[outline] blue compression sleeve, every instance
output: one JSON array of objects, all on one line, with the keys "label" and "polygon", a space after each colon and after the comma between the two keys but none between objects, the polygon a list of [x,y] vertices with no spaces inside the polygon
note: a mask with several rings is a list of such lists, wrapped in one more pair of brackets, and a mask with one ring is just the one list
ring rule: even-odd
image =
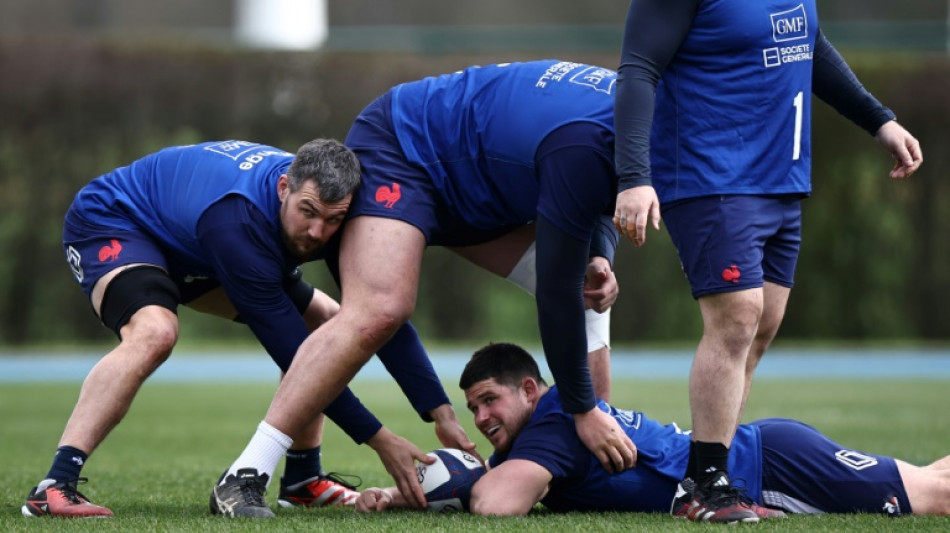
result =
[{"label": "blue compression sleeve", "polygon": [[633,187],[652,184],[649,152],[650,148],[650,136],[654,115],[656,86],[663,72],[689,31],[700,0],[632,0],[627,14],[617,84],[614,122],[616,135],[615,150],[615,162],[620,181],[618,189],[622,191]]},{"label": "blue compression sleeve", "polygon": [[[309,333],[301,316],[283,288],[283,273],[287,268],[282,259],[282,252],[276,245],[272,247],[265,244],[275,242],[268,230],[269,223],[260,211],[244,198],[236,195],[226,197],[209,208],[199,221],[197,235],[221,284],[238,313],[249,327],[282,371],[287,371],[297,350]],[[362,405],[355,395],[347,388],[325,409],[324,413],[357,443],[363,443],[375,434],[382,426],[378,419]]]},{"label": "blue compression sleeve", "polygon": [[595,399],[588,365],[583,294],[584,275],[588,261],[589,243],[579,240],[560,229],[540,214],[537,219],[536,238],[536,252],[537,286],[536,297],[540,332],[547,363],[558,386],[564,410],[569,413],[586,412],[595,407]]},{"label": "blue compression sleeve", "polygon": [[819,29],[816,39],[816,48],[813,58],[813,93],[831,106],[837,111],[873,136],[883,124],[895,118],[894,113],[867,91],[838,52]]},{"label": "blue compression sleeve", "polygon": [[605,257],[611,265],[613,265],[615,253],[619,242],[619,235],[612,221],[612,217],[608,215],[601,215],[597,221],[590,245],[589,257]]},{"label": "blue compression sleeve", "polygon": [[395,380],[413,407],[424,421],[432,422],[429,411],[441,405],[451,403],[412,324],[407,322],[397,332],[377,353],[380,360]]}]

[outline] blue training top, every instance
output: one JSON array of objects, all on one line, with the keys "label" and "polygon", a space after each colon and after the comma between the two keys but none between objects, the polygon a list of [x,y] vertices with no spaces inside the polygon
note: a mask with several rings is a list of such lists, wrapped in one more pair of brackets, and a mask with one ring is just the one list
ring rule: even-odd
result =
[{"label": "blue training top", "polygon": [[617,166],[621,177],[620,190],[652,182],[662,203],[684,198],[724,194],[810,194],[811,126],[812,92],[871,133],[894,116],[863,88],[841,57],[820,32],[815,0],[685,0],[671,3],[664,0],[632,0],[626,24],[616,106]]},{"label": "blue training top", "polygon": [[[563,61],[545,60],[523,63],[509,63],[469,68],[459,72],[399,85],[392,89],[392,118],[395,131],[408,161],[424,168],[452,213],[470,227],[481,229],[504,228],[533,222],[538,212],[578,239],[589,241],[591,233],[590,226],[583,228],[570,224],[546,205],[544,196],[539,200],[540,185],[535,169],[536,154],[543,140],[559,126],[586,121],[612,131],[613,93],[617,73],[599,67]],[[582,185],[586,176],[579,168],[577,180]],[[560,190],[569,196],[570,190]]]},{"label": "blue training top", "polygon": [[[678,483],[683,477],[687,465],[691,436],[673,424],[663,425],[640,412],[618,409],[598,399],[598,408],[612,414],[638,449],[637,467],[615,474],[609,473],[577,437],[573,417],[562,410],[556,385],[542,397],[527,424],[516,437],[506,457],[493,455],[490,460],[492,466],[509,459],[521,459],[535,462],[549,471],[553,477],[548,494],[540,501],[548,508],[559,511],[623,511],[668,512]],[[761,466],[762,460],[760,434],[757,426],[743,425],[738,428],[732,444],[729,462],[730,477],[738,484],[744,484],[753,500],[761,501]]]},{"label": "blue training top", "polygon": [[617,178],[612,163],[614,70],[556,59],[522,63],[507,63],[478,67],[396,86],[390,93],[393,129],[408,162],[423,170],[432,183],[440,207],[453,225],[477,230],[494,230],[536,222],[537,299],[541,337],[548,365],[563,391],[564,407],[575,414],[593,409],[595,402],[587,361],[582,290],[590,250],[611,247],[597,244],[604,214],[612,214]]},{"label": "blue training top", "polygon": [[[291,255],[283,243],[279,215],[281,204],[277,192],[277,181],[288,169],[295,155],[277,148],[250,142],[233,140],[167,148],[90,181],[76,196],[74,204],[87,222],[108,227],[146,232],[163,248],[172,278],[206,277],[219,282],[238,313],[281,369],[286,371],[300,345],[309,334],[306,324],[283,288],[283,278],[303,261]],[[427,411],[449,401],[412,326],[408,324],[378,353],[417,411],[425,417]],[[357,442],[364,442],[382,426],[348,389],[324,411]],[[320,253],[335,253],[335,248],[326,248]]]}]

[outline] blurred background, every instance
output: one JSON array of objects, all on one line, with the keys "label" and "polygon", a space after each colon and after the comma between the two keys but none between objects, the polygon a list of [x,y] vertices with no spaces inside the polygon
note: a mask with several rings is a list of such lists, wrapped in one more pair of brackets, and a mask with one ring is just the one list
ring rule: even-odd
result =
[{"label": "blurred background", "polygon": [[[94,177],[165,146],[219,139],[247,139],[291,150],[315,137],[344,138],[357,112],[392,85],[477,64],[556,57],[616,68],[627,1],[618,0],[483,0],[465,3],[430,0],[162,0],[0,0],[0,346],[45,346],[112,343],[113,335],[99,324],[65,264],[60,243],[63,216],[75,192]],[[779,341],[940,344],[950,339],[950,249],[946,232],[950,225],[949,145],[950,127],[950,3],[936,0],[818,0],[822,27],[872,93],[895,111],[899,119],[922,143],[926,163],[912,180],[897,183],[886,177],[892,162],[871,137],[822,104],[816,105],[813,126],[813,197],[804,203],[804,238],[797,279]],[[492,339],[538,344],[534,299],[439,248],[427,251],[415,321],[423,337],[433,343],[481,343]],[[699,315],[665,229],[640,249],[622,242],[615,265],[622,290],[613,315],[613,335],[616,345],[695,344],[700,332]],[[245,327],[182,310],[182,343],[253,343]],[[321,262],[307,266],[307,279],[332,294],[337,293]]]}]

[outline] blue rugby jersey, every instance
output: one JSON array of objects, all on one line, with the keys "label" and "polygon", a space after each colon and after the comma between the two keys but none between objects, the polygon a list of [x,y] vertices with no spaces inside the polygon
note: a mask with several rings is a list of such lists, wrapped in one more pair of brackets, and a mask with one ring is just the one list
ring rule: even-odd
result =
[{"label": "blue rugby jersey", "polygon": [[[640,9],[662,9],[655,0],[634,0],[628,18],[622,63],[633,65],[647,57],[658,78],[649,153],[653,182],[661,203],[688,197],[722,194],[810,193],[810,126],[813,56],[819,28],[815,0],[700,0],[678,3],[674,21],[662,44],[648,43],[641,30],[652,22],[641,17]],[[649,175],[650,170],[637,170],[632,158],[642,157],[618,147],[618,166],[623,168],[621,182],[638,173]],[[618,100],[618,121],[628,120],[625,114],[650,96],[641,93],[639,101],[619,101],[626,96],[622,90]],[[624,126],[624,144],[634,142]],[[626,83],[625,66],[621,66],[621,85]]]},{"label": "blue rugby jersey", "polygon": [[[298,266],[301,260],[290,255],[283,244],[279,219],[280,202],[277,192],[277,181],[290,165],[295,155],[267,145],[233,140],[167,148],[94,179],[77,194],[74,204],[86,221],[98,225],[146,232],[162,246],[173,278],[206,277],[219,282],[243,320],[282,370],[287,370],[297,349],[310,332],[282,286],[284,276]],[[379,353],[381,359],[396,361],[386,365],[420,414],[449,401],[412,326],[408,323]],[[357,442],[364,442],[382,426],[348,389],[326,409],[326,414]]]},{"label": "blue rugby jersey", "polygon": [[277,195],[277,180],[291,164],[294,154],[269,146],[243,141],[224,141],[166,148],[106,174],[92,181],[77,194],[75,202],[83,209],[83,217],[93,223],[130,229],[144,229],[168,251],[170,261],[190,275],[213,275],[212,270],[199,244],[196,232],[198,221],[211,205],[230,194],[237,194],[249,200],[272,225],[269,229],[278,235],[280,202]]},{"label": "blue rugby jersey", "polygon": [[[487,230],[524,224],[535,221],[538,211],[539,186],[535,170],[535,156],[543,139],[560,126],[580,122],[593,123],[613,131],[613,90],[617,73],[600,67],[557,60],[544,60],[524,63],[509,63],[470,68],[454,73],[399,85],[392,89],[392,118],[395,131],[408,161],[424,168],[452,213],[470,227]],[[580,240],[588,241],[591,235],[551,215],[551,221]],[[587,177],[584,168],[575,170],[580,188]],[[604,206],[591,206],[592,210],[601,211]],[[571,190],[559,191],[569,197]]]},{"label": "blue rugby jersey", "polygon": [[[552,387],[542,398],[527,424],[515,439],[506,457],[491,456],[491,464],[496,465],[503,460],[520,459],[535,462],[549,471],[553,476],[548,493],[541,502],[546,506],[559,511],[579,510],[668,512],[678,482],[682,479],[688,462],[690,435],[680,430],[675,424],[663,425],[646,417],[643,413],[618,409],[598,399],[599,408],[612,414],[638,448],[637,467],[615,474],[609,473],[577,437],[572,416],[562,410],[556,385]],[[729,463],[730,475],[733,481],[746,487],[750,496],[758,502],[761,497],[761,446],[759,429],[754,426],[743,425],[739,427],[732,444]]]}]

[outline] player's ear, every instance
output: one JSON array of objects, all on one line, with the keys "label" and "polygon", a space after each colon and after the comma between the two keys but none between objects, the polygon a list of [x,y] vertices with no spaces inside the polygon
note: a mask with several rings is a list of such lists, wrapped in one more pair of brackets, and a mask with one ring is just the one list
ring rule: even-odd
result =
[{"label": "player's ear", "polygon": [[522,379],[521,388],[525,393],[528,399],[533,401],[537,398],[538,392],[538,385],[537,381],[530,377],[526,377]]},{"label": "player's ear", "polygon": [[277,186],[279,198],[281,202],[285,201],[290,192],[290,187],[289,178],[287,174],[283,174],[278,178]]}]

